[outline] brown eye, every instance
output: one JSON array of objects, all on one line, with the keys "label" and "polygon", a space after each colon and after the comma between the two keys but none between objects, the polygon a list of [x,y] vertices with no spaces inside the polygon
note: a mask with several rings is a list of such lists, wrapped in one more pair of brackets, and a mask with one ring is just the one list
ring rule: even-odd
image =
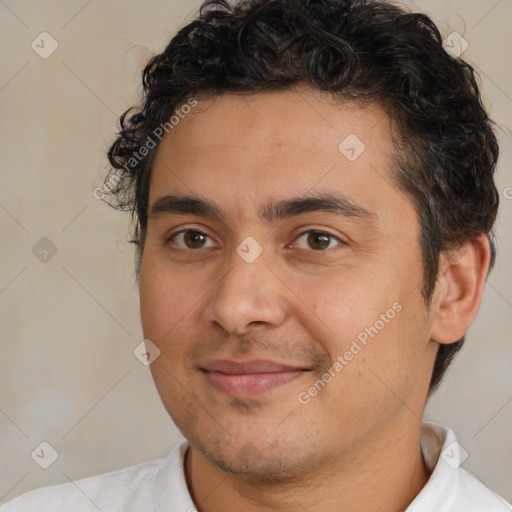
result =
[{"label": "brown eye", "polygon": [[184,241],[187,246],[188,247],[193,249],[203,247],[206,237],[201,233],[193,231],[189,231],[184,234]]},{"label": "brown eye", "polygon": [[317,231],[308,231],[303,233],[299,236],[297,240],[299,240],[298,246],[303,249],[308,249],[316,251],[321,251],[333,247],[333,241],[335,245],[342,243],[337,237],[328,233]]},{"label": "brown eye", "polygon": [[206,247],[207,242],[210,237],[198,231],[188,230],[174,234],[171,238],[179,247],[187,249],[200,249]]},{"label": "brown eye", "polygon": [[329,246],[330,242],[330,236],[322,233],[317,233],[313,232],[308,235],[307,240],[310,247],[316,250],[321,250],[325,249]]}]

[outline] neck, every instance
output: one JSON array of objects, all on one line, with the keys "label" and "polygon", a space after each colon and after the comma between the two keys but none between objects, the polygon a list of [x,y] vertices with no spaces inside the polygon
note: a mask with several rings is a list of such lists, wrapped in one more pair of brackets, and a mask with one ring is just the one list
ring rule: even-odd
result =
[{"label": "neck", "polygon": [[259,482],[246,475],[231,475],[213,465],[191,446],[188,451],[185,464],[185,470],[189,490],[199,512],[215,512],[219,510],[230,510],[234,512],[291,512],[301,508],[313,512],[332,512],[342,510],[346,512],[394,512],[405,510],[427,482],[429,475],[424,463],[420,448],[420,422],[416,419],[405,422],[401,419],[400,425],[390,424],[371,439],[351,448],[349,453],[339,454],[332,464],[311,468],[292,479],[272,482]]}]

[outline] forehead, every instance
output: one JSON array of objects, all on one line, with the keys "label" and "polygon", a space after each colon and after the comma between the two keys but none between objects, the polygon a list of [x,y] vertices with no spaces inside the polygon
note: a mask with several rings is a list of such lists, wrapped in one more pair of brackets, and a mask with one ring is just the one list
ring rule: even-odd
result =
[{"label": "forehead", "polygon": [[398,193],[391,177],[393,148],[389,118],[380,105],[373,103],[363,107],[357,103],[336,101],[317,90],[306,89],[301,91],[290,90],[246,95],[225,94],[207,99],[197,98],[198,102],[163,138],[155,156],[150,186],[150,205],[164,193],[175,193],[213,198],[243,216],[255,210],[255,206],[265,204],[268,197],[300,196],[309,192],[339,192],[366,203],[367,209],[371,209],[371,203],[381,203]]},{"label": "forehead", "polygon": [[197,105],[179,119],[179,124],[174,127],[167,138],[174,138],[177,145],[186,141],[188,147],[202,147],[209,145],[246,148],[257,146],[275,146],[284,149],[299,142],[304,149],[318,149],[319,145],[337,152],[341,136],[350,134],[363,137],[371,133],[373,141],[382,147],[391,142],[390,133],[389,118],[380,104],[374,102],[363,105],[359,102],[337,99],[327,93],[311,88],[266,92],[254,94],[224,94],[207,98],[199,96]]}]

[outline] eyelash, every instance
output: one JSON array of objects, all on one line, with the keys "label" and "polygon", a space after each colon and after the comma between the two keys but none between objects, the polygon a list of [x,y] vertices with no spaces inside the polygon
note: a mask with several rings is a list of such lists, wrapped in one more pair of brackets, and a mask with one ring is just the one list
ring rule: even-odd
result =
[{"label": "eyelash", "polygon": [[[344,245],[345,243],[338,237],[328,232],[321,230],[313,229],[309,229],[298,234],[295,240],[297,240],[305,235],[314,234],[323,235],[338,242],[338,245]],[[175,232],[168,236],[166,240],[166,244],[171,243],[176,236],[188,233],[193,233],[205,236],[212,240],[210,236],[198,230],[192,229],[183,229],[179,231]],[[178,250],[189,251],[197,251],[205,247],[201,247],[197,249],[186,248],[178,246]],[[311,249],[310,252],[323,252],[328,250],[333,247],[326,247],[328,248],[317,250]],[[308,250],[307,248],[302,250]]]}]

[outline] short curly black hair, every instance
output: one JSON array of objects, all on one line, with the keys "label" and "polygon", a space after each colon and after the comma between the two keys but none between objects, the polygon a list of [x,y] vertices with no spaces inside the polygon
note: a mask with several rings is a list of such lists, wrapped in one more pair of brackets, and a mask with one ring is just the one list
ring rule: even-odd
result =
[{"label": "short curly black hair", "polygon": [[[167,125],[176,108],[199,92],[245,94],[288,89],[297,84],[308,84],[343,101],[378,102],[392,119],[396,169],[394,177],[396,184],[416,205],[421,225],[419,237],[424,269],[422,294],[429,308],[438,275],[440,254],[484,233],[491,240],[491,268],[496,257],[492,229],[497,214],[499,195],[493,181],[499,150],[491,122],[482,103],[474,69],[462,59],[451,56],[443,48],[441,35],[432,20],[424,14],[412,13],[382,0],[242,0],[230,5],[226,0],[205,0],[194,20],[177,32],[163,52],[150,60],[143,72],[143,104],[125,112],[120,119],[120,133],[107,154],[112,167],[106,178],[100,198],[109,193],[111,206],[131,211],[134,218],[134,241],[137,245],[137,277],[139,272],[148,218],[148,199],[153,155],[156,151],[155,130]],[[464,337],[456,343],[439,346],[428,393],[436,389],[452,359],[464,342]]]}]

